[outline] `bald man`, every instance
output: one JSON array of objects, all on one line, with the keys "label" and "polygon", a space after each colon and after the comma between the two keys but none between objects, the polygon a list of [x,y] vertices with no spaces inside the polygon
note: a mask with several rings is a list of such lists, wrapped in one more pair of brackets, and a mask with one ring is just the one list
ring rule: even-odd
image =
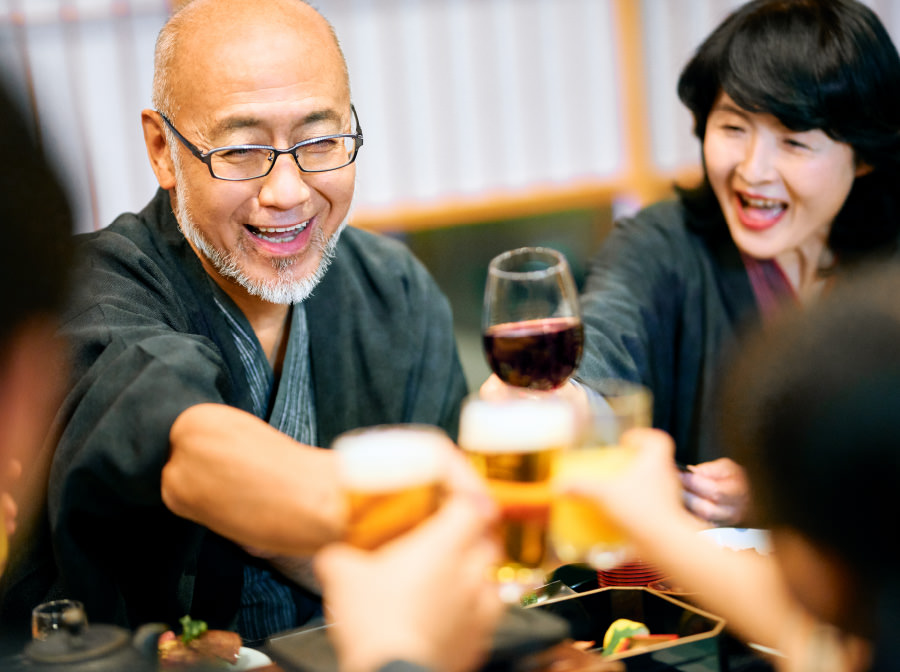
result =
[{"label": "bald man", "polygon": [[454,436],[465,385],[455,345],[449,305],[423,267],[396,241],[344,226],[354,190],[355,161],[364,139],[352,101],[346,64],[332,28],[320,14],[299,0],[195,0],[176,13],[162,30],[157,45],[152,109],[141,114],[148,156],[161,189],[140,213],[122,215],[105,229],[79,238],[85,260],[63,329],[73,344],[74,381],[63,408],[63,431],[51,472],[49,510],[60,574],[56,591],[84,601],[90,620],[133,627],[148,621],[174,622],[187,613],[216,627],[237,629],[248,643],[301,624],[318,613],[320,602],[305,561],[315,550],[340,536],[343,512],[332,455],[325,447],[343,430],[382,423],[418,422],[440,426]]}]

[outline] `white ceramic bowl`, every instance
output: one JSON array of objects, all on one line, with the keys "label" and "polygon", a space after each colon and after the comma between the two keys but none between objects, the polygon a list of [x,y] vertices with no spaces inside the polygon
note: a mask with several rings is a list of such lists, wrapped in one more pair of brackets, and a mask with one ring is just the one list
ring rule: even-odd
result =
[{"label": "white ceramic bowl", "polygon": [[720,527],[703,530],[699,534],[712,540],[720,546],[736,551],[753,549],[762,555],[767,555],[772,551],[770,535],[767,530],[751,528]]}]

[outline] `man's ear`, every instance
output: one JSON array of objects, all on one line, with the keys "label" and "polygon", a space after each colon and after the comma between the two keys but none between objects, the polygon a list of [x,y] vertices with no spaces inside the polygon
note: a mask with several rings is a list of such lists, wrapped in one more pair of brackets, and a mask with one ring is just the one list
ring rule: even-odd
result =
[{"label": "man's ear", "polygon": [[869,174],[873,171],[873,167],[869,164],[865,162],[861,161],[857,161],[855,172],[855,177],[858,178]]},{"label": "man's ear", "polygon": [[141,112],[141,118],[145,143],[152,170],[155,174],[161,188],[167,190],[173,189],[175,185],[175,172],[164,128],[164,124],[159,113],[153,110],[146,109]]}]

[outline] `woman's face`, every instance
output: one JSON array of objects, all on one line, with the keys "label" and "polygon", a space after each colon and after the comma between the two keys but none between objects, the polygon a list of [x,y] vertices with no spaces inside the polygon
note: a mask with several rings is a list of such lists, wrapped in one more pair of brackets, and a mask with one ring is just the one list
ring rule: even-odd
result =
[{"label": "woman's face", "polygon": [[708,116],[703,148],[707,174],[736,245],[745,254],[760,259],[775,259],[785,263],[798,253],[816,263],[827,239],[833,220],[844,204],[856,176],[863,173],[857,166],[851,145],[833,140],[821,130],[798,132],[787,129],[772,115],[752,112],[742,109],[725,93],[721,93]]}]

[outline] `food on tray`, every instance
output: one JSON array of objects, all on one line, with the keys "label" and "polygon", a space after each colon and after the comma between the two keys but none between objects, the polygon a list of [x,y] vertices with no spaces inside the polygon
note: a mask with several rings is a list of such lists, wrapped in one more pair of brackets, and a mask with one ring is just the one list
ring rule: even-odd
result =
[{"label": "food on tray", "polygon": [[162,634],[158,641],[159,660],[162,669],[181,669],[200,665],[209,666],[215,663],[230,664],[237,662],[241,645],[241,638],[237,633],[221,630],[210,630],[205,622],[185,616],[181,620],[182,634],[177,636],[172,629]]},{"label": "food on tray", "polygon": [[676,634],[651,634],[645,624],[624,618],[619,618],[612,623],[604,635],[602,651],[603,655],[611,655],[649,646],[663,642],[679,639]]},{"label": "food on tray", "polygon": [[674,634],[651,634],[628,637],[621,641],[615,652],[630,651],[643,648],[657,644],[678,639],[678,636]]}]

